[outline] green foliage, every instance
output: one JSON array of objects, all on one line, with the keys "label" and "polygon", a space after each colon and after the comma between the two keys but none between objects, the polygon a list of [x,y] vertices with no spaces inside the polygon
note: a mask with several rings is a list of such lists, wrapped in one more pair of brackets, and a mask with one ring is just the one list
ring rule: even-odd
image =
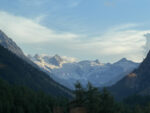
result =
[{"label": "green foliage", "polygon": [[88,113],[123,113],[123,107],[119,104],[116,102],[115,101],[112,95],[110,95],[110,94],[104,87],[104,89],[101,93],[97,88],[93,87],[91,83],[88,83],[87,88],[83,88],[81,84],[78,81],[77,84],[75,86],[76,88],[75,93],[76,97],[74,101],[76,103],[73,103],[78,105],[78,107],[85,107],[87,109]]},{"label": "green foliage", "polygon": [[[64,96],[70,96],[71,91],[65,88],[59,84],[54,81],[44,73],[45,72],[40,71],[31,65],[21,59],[6,49],[0,46],[0,76],[2,79],[0,79],[0,113],[52,113],[54,108],[63,108],[64,113],[69,113],[69,109],[72,107],[83,107],[87,109],[88,113],[150,113],[150,96],[144,96],[134,95],[130,97],[129,97],[122,102],[118,102],[114,100],[113,96],[104,88],[103,91],[100,92],[97,88],[93,87],[91,83],[88,83],[87,87],[83,88],[81,84],[78,81],[75,85],[76,90],[74,91],[75,95],[74,101],[70,102],[68,102],[70,101],[61,97]],[[121,89],[122,93],[128,93],[127,90]],[[50,96],[43,93],[44,92],[50,94],[54,96],[52,97]],[[23,86],[27,86],[25,87],[19,87],[19,85]],[[3,81],[2,78],[3,79],[7,81],[7,82]],[[43,91],[39,92],[40,90]],[[30,88],[32,89],[27,89]],[[65,93],[68,92],[70,93]]]},{"label": "green foliage", "polygon": [[102,89],[104,90],[100,92],[97,88],[93,87],[91,83],[88,83],[87,88],[83,88],[81,84],[78,81],[75,86],[76,88],[75,93],[76,97],[73,104],[79,105],[76,107],[83,107],[87,109],[88,113],[150,113],[150,96],[144,96],[134,95],[130,97],[129,97],[122,102],[118,102],[114,100],[113,96],[108,92],[106,88]]},{"label": "green foliage", "polygon": [[66,103],[69,102],[65,99],[59,99],[59,100],[55,98],[45,94],[41,92],[34,92],[31,90],[27,88],[23,87],[14,86],[10,86],[9,84],[4,81],[0,79],[0,113],[52,113],[53,109],[56,105],[55,103],[59,104],[58,105],[62,104],[62,102]]},{"label": "green foliage", "polygon": [[135,107],[137,105],[146,106],[150,101],[150,96],[143,96],[137,95],[133,95],[131,96],[130,96],[123,100],[124,103],[130,105],[130,107]]},{"label": "green foliage", "polygon": [[76,105],[74,106],[82,106],[84,101],[85,93],[85,92],[81,84],[79,83],[81,82],[77,82],[75,85],[75,90],[76,88],[75,92],[75,96],[76,100],[74,101],[76,101]]},{"label": "green foliage", "polygon": [[100,97],[100,94],[97,88],[93,87],[91,83],[88,83],[87,88],[86,94],[86,98],[85,105],[87,109],[88,107],[88,112],[91,113],[97,113],[99,110],[100,104],[102,101],[102,99],[98,97]]},{"label": "green foliage", "polygon": [[[62,108],[63,112],[64,113],[69,113],[70,105],[73,103],[68,101],[70,100],[60,97],[55,98],[45,94],[42,92],[35,92],[25,87],[22,87],[11,85],[1,79],[0,80],[0,113],[53,113],[53,109],[59,107],[57,108]],[[87,88],[83,88],[81,84],[79,82],[74,86],[76,86],[75,95],[76,95],[73,101],[74,106],[72,107],[83,107],[87,109],[87,113],[150,113],[150,96],[140,96],[136,95],[129,97],[122,102],[116,102],[111,94],[104,88],[101,92],[96,88],[91,85],[93,84],[88,83]]]}]

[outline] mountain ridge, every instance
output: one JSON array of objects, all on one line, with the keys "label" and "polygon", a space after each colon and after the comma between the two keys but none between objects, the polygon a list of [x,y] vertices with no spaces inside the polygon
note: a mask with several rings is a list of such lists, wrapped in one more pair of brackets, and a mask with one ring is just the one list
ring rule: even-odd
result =
[{"label": "mountain ridge", "polygon": [[[30,59],[35,63],[44,71],[51,74],[51,72],[53,76],[51,76],[53,79],[61,83],[65,86],[71,89],[75,88],[74,87],[74,83],[77,81],[79,81],[85,86],[88,82],[89,81],[94,85],[98,87],[101,86],[101,87],[111,85],[122,78],[127,74],[133,70],[138,67],[139,64],[131,61],[124,58],[117,62],[113,64],[108,63],[104,64],[99,62],[101,61],[97,60],[92,61],[88,60],[79,61],[69,62],[65,62],[66,59],[64,59],[59,56],[59,57],[61,60],[59,63],[62,65],[54,65],[54,63],[52,61],[55,56],[49,56],[51,57],[45,55],[44,58],[42,55],[38,55],[38,59],[37,60],[35,56],[31,56],[30,54]],[[115,73],[116,71],[117,73],[117,74]],[[50,61],[52,62],[49,62]],[[114,80],[111,80],[112,79]]]},{"label": "mountain ridge", "polygon": [[9,38],[1,31],[0,32],[0,71],[0,77],[12,84],[19,85],[24,85],[32,89],[37,90],[43,91],[47,93],[51,94],[55,96],[57,95],[72,97],[72,93],[71,90],[70,90],[56,82],[51,78],[44,72],[35,66],[37,64],[32,63],[24,54],[14,41]]},{"label": "mountain ridge", "polygon": [[109,88],[113,95],[117,98],[122,99],[128,96],[135,94],[146,95],[150,95],[150,82],[149,84],[150,78],[150,51],[147,55],[147,56],[137,69],[136,69],[122,79],[116,83],[116,84]]},{"label": "mountain ridge", "polygon": [[16,43],[10,38],[1,30],[0,31],[0,45],[1,45],[5,48],[9,49],[9,50],[17,55],[22,58],[25,58],[25,56],[23,52],[20,47],[18,47]]},{"label": "mountain ridge", "polygon": [[9,50],[15,54],[22,59],[26,61],[37,68],[40,68],[28,58],[17,44],[10,38],[1,30],[0,31],[0,45],[1,45],[5,48]]}]

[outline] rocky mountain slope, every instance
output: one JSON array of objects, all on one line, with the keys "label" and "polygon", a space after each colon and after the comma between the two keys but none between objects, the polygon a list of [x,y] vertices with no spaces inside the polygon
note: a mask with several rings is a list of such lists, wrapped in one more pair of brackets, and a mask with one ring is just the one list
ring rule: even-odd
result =
[{"label": "rocky mountain slope", "polygon": [[4,32],[0,30],[0,45],[1,45],[5,48],[6,48],[15,54],[22,58],[26,59],[26,57],[23,52],[12,39],[7,36]]},{"label": "rocky mountain slope", "polygon": [[131,73],[126,76],[110,88],[110,90],[115,96],[116,97],[120,99],[121,99],[134,94],[146,95],[150,95],[150,51],[147,56],[143,62],[141,64],[138,69],[136,69]]},{"label": "rocky mountain slope", "polygon": [[45,73],[39,69],[29,63],[25,60],[23,59],[24,55],[20,48],[18,48],[18,46],[2,32],[0,32],[0,78],[1,78],[7,81],[12,84],[26,86],[37,91],[43,91],[50,94],[54,96],[65,96],[70,97],[72,96],[72,92],[63,86],[56,82]]},{"label": "rocky mountain slope", "polygon": [[35,67],[39,69],[39,67],[34,63],[26,56],[18,45],[10,38],[2,31],[0,29],[0,45],[4,47],[5,48],[6,48],[15,54],[22,59],[26,61]]}]

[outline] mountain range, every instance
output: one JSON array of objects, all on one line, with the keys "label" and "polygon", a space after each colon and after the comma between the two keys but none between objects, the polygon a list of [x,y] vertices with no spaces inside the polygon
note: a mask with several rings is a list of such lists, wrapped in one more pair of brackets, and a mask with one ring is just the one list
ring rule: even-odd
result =
[{"label": "mountain range", "polygon": [[126,75],[135,69],[139,66],[139,64],[128,60],[125,58],[122,59],[117,62],[112,64],[108,63],[105,64],[100,62],[99,60],[89,61],[91,60],[77,61],[72,58],[62,57],[58,55],[53,56],[45,55],[39,55],[37,54],[33,56],[29,55],[28,54],[28,58],[32,60],[35,63],[44,71],[48,73],[52,78],[66,87],[71,88],[69,89],[74,89],[74,84],[78,81],[80,81],[84,87],[89,82],[91,82],[94,86],[99,87],[103,87],[110,86],[114,84],[121,79]]},{"label": "mountain range", "polygon": [[19,48],[15,42],[14,42],[9,38],[1,31],[0,32],[0,78],[1,78],[6,81],[13,85],[16,85],[25,86],[32,89],[36,91],[42,91],[46,93],[50,94],[54,96],[59,96],[72,97],[72,93],[71,90],[68,89],[56,82],[45,73],[38,68],[34,66],[30,63],[27,61],[30,61],[23,53],[21,49]]},{"label": "mountain range", "polygon": [[72,91],[67,88],[73,89],[75,81],[79,81],[85,86],[89,80],[94,86],[100,87],[109,86],[109,91],[118,99],[122,99],[126,97],[134,94],[145,95],[150,95],[150,51],[147,56],[141,64],[136,63],[131,61],[124,58],[112,64],[110,63],[102,63],[98,60],[90,61],[91,60],[78,61],[73,58],[67,57],[62,57],[58,55],[53,56],[45,55],[40,55],[30,56],[32,55],[25,56],[21,49],[17,45],[13,40],[6,36],[4,32],[0,31],[0,78],[1,78],[14,85],[21,85],[26,86],[37,91],[43,91],[47,93],[55,96],[59,96],[72,97]]}]

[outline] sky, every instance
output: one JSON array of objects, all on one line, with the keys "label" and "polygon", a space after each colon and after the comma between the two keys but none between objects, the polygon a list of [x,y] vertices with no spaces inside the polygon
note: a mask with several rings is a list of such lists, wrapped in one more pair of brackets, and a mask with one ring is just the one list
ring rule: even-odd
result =
[{"label": "sky", "polygon": [[150,0],[0,0],[0,29],[2,30],[17,43],[26,54],[44,54],[53,55],[58,54],[62,56],[67,56],[76,58],[80,60],[91,60],[98,59],[102,62],[114,62],[124,57],[128,59],[132,60],[136,62],[141,62],[145,57],[150,48],[149,44],[150,44],[149,36],[150,30],[150,14],[149,16],[150,6],[149,8]]}]

